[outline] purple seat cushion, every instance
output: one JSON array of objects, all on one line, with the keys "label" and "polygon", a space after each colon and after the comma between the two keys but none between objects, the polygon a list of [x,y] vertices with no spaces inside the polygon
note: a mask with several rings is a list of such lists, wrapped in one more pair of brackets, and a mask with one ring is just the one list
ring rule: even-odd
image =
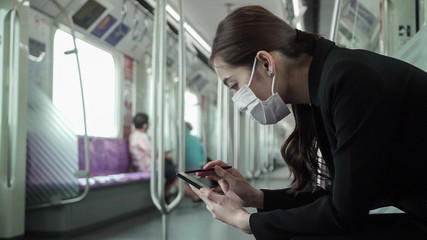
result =
[{"label": "purple seat cushion", "polygon": [[[150,173],[144,172],[133,172],[131,173],[127,173],[115,174],[104,176],[96,176],[89,178],[89,184],[91,189],[109,186],[112,186],[139,181],[145,181],[150,179]],[[81,192],[84,188],[86,184],[86,179],[84,178],[79,178],[79,189]]]},{"label": "purple seat cushion", "polygon": [[[89,137],[89,148],[90,170],[90,176],[103,176],[113,174],[127,173],[129,168],[130,161],[129,159],[128,144],[126,139],[109,138]],[[84,140],[83,136],[78,136],[79,162],[79,170],[85,170],[84,152]]]}]

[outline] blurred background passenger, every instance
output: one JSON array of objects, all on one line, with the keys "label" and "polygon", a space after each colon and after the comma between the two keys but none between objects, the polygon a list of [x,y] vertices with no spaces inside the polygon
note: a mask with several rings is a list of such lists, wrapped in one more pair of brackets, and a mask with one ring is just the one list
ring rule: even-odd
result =
[{"label": "blurred background passenger", "polygon": [[205,157],[204,148],[199,138],[191,134],[192,129],[193,129],[192,125],[188,122],[186,122],[185,125],[186,126],[185,133],[185,144],[186,142],[185,149],[185,166],[186,170],[192,170],[202,168],[205,163]]},{"label": "blurred background passenger", "polygon": [[[149,124],[149,119],[147,114],[143,113],[137,113],[133,119],[135,130],[130,134],[129,139],[129,149],[132,161],[132,165],[136,171],[145,172],[151,172],[151,139],[148,135],[147,132]],[[168,202],[171,195],[171,187],[173,186],[178,187],[178,179],[176,176],[176,169],[174,165],[171,157],[167,154],[165,154],[165,176],[166,180],[165,191],[165,195]],[[199,198],[186,184],[184,194],[188,197],[195,201],[199,201]]]}]

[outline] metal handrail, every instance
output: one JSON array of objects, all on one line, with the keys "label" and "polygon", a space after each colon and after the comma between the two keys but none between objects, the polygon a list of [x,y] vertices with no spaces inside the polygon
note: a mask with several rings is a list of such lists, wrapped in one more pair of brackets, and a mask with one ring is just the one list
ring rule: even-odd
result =
[{"label": "metal handrail", "polygon": [[157,80],[159,76],[158,71],[158,63],[159,49],[157,45],[159,38],[159,31],[158,27],[159,21],[159,7],[155,7],[153,28],[154,32],[153,34],[152,57],[152,70],[153,76],[151,80],[150,91],[151,94],[150,97],[151,106],[150,113],[152,119],[151,126],[153,130],[152,135],[152,161],[150,171],[151,171],[150,182],[150,194],[153,202],[157,209],[161,208],[157,197],[156,180],[155,164],[157,143],[157,97]]},{"label": "metal handrail", "polygon": [[[8,108],[9,104],[5,101],[9,101],[8,97],[10,92],[9,87],[5,87],[5,80],[9,86],[9,78],[3,76],[7,76],[6,72],[11,72],[10,68],[1,73],[2,75],[0,79],[1,86],[0,90],[2,93],[0,96],[1,97],[0,104],[0,112],[2,113],[0,121],[0,163],[7,160],[6,165],[12,164],[8,162],[11,161],[9,156],[9,125],[8,121],[9,117],[9,110]],[[3,174],[8,175],[7,171],[8,167],[7,166],[5,174],[3,169],[4,168],[0,169],[0,173],[4,176]],[[7,52],[6,48],[7,46],[5,41],[2,46],[3,48],[3,52]],[[6,180],[7,186],[8,184],[9,181],[7,176]],[[1,177],[0,182],[3,182],[3,177]],[[7,36],[5,33],[3,37]],[[9,49],[13,49],[11,46]],[[8,91],[6,95],[5,91]],[[7,17],[8,12],[5,16]]]},{"label": "metal handrail", "polygon": [[[10,21],[10,39],[9,60],[9,80],[8,84],[9,98],[8,100],[10,101],[10,96],[14,92],[10,93],[13,88],[15,76],[14,65],[15,61],[14,57],[15,53],[14,54],[15,48],[15,25],[17,10],[15,7],[11,12]],[[11,155],[11,147],[12,149],[10,142],[7,145],[6,161],[7,165],[6,167],[7,175],[7,187],[12,189],[12,171],[13,159]],[[7,125],[7,130],[5,134],[9,141],[10,137],[10,133],[9,122]],[[10,110],[7,106],[7,117],[6,121],[9,121],[10,117]],[[7,103],[9,107],[10,106],[8,101]]]},{"label": "metal handrail", "polygon": [[[185,111],[184,106],[185,93],[186,83],[186,58],[184,22],[185,22],[184,15],[184,10],[183,1],[181,0],[179,2],[179,14],[181,18],[180,24],[179,39],[179,77],[178,110],[178,125],[179,137],[181,144],[179,144],[179,152],[178,171],[184,171],[185,151],[185,128],[184,115]],[[171,202],[170,207],[172,208],[179,204],[183,198],[184,194],[184,182],[180,181],[179,189],[177,197]]]},{"label": "metal handrail", "polygon": [[262,134],[262,138],[261,136],[263,146],[262,149],[262,159],[263,163],[261,167],[261,171],[264,173],[268,173],[269,171],[270,166],[269,153],[269,143],[268,139],[269,131],[269,125],[265,126],[262,126],[261,130]]},{"label": "metal handrail", "polygon": [[[166,0],[160,0],[156,2],[155,13],[154,30],[153,53],[153,71],[154,77],[152,80],[151,92],[153,124],[152,125],[154,129],[153,133],[151,174],[150,187],[151,198],[154,204],[162,214],[162,239],[168,239],[168,220],[167,215],[176,208],[182,199],[184,194],[184,185],[182,181],[180,182],[178,196],[168,205],[165,200],[165,189],[163,180],[165,176],[164,141],[164,87],[166,80],[166,10]],[[181,17],[180,21],[179,40],[179,75],[180,79],[179,86],[179,104],[178,108],[179,114],[179,137],[181,144],[179,144],[179,161],[178,166],[179,170],[183,170],[184,166],[185,152],[185,138],[184,115],[184,98],[186,82],[185,59],[185,39],[183,7],[183,1],[179,0],[179,13]]]},{"label": "metal handrail", "polygon": [[[209,116],[207,116],[209,103],[208,104],[209,99],[206,95],[205,97],[202,97],[201,106],[202,111],[201,112],[201,120],[202,126],[208,126],[208,122]],[[208,156],[208,152],[207,148],[208,148],[207,140],[207,136],[206,132],[208,128],[209,127],[204,127],[201,132],[202,138],[203,147],[204,157],[204,164],[208,163],[207,162]]]},{"label": "metal handrail", "polygon": [[384,49],[383,47],[383,51],[384,50],[383,54],[387,56],[390,55],[390,46],[389,41],[386,40],[389,39],[390,35],[389,26],[389,18],[388,14],[389,10],[389,1],[387,0],[382,0],[384,10],[382,19],[383,23],[382,29]]},{"label": "metal handrail", "polygon": [[240,154],[240,112],[236,106],[234,108],[234,119],[233,117],[234,123],[234,143],[233,148],[234,146],[233,167],[237,169],[238,169]]},{"label": "metal handrail", "polygon": [[[163,213],[167,211],[165,206],[164,195],[163,197],[164,188],[163,184],[159,184],[158,182],[163,183],[164,172],[162,172],[162,167],[159,165],[163,165],[164,170],[164,161],[161,157],[163,157],[164,152],[161,152],[160,156],[157,156],[158,134],[158,123],[159,123],[159,128],[163,128],[163,122],[158,122],[158,105],[159,91],[158,83],[161,76],[163,66],[161,61],[165,46],[166,36],[167,35],[163,34],[165,27],[163,23],[163,18],[165,21],[165,0],[159,0],[156,4],[154,18],[154,29],[153,52],[153,70],[152,89],[153,87],[152,96],[152,123],[151,123],[154,130],[152,136],[152,159],[151,168],[150,191],[152,200],[155,206]],[[156,165],[158,161],[159,166],[159,172],[156,171]],[[163,150],[163,144],[159,147]],[[161,135],[161,143],[163,139]],[[160,181],[157,180],[161,177]],[[161,110],[161,116],[163,113]],[[157,160],[162,159],[162,161]]]},{"label": "metal handrail", "polygon": [[51,206],[64,205],[78,202],[83,200],[87,195],[89,191],[90,164],[89,163],[89,153],[88,140],[87,129],[86,112],[84,94],[82,78],[79,58],[78,51],[76,43],[76,38],[74,29],[74,25],[71,19],[71,17],[61,5],[55,0],[51,0],[58,8],[62,14],[64,14],[68,22],[72,36],[74,49],[66,52],[63,54],[75,54],[77,65],[80,87],[81,96],[82,100],[83,120],[84,126],[84,145],[85,155],[84,153],[85,159],[85,170],[77,173],[80,176],[84,176],[86,180],[85,187],[83,193],[78,196],[74,198],[62,200],[58,202],[50,203],[45,203],[31,206],[27,208],[28,210],[42,208]]},{"label": "metal handrail", "polygon": [[252,119],[246,117],[245,120],[245,145],[249,147],[249,151],[247,151],[248,155],[246,159],[247,163],[246,169],[246,173],[250,179],[259,177],[260,171],[261,170],[257,170],[255,164],[255,149],[256,145],[255,140],[255,135],[256,127],[255,122],[251,120]]},{"label": "metal handrail", "polygon": [[223,111],[225,112],[223,115],[223,125],[224,127],[222,128],[223,132],[223,136],[225,137],[224,141],[222,141],[223,146],[222,151],[223,149],[223,161],[227,163],[229,163],[229,156],[230,156],[229,152],[231,148],[229,148],[230,142],[230,135],[229,131],[230,127],[230,122],[229,120],[230,116],[229,112],[230,108],[229,100],[230,101],[229,93],[227,90],[223,90]]},{"label": "metal handrail", "polygon": [[250,119],[247,117],[245,117],[245,147],[250,149],[247,152],[246,150],[245,159],[245,163],[246,161],[245,167],[248,178],[253,178],[253,175],[249,165],[250,165],[251,153],[251,148],[250,143],[251,145],[250,127]]},{"label": "metal handrail", "polygon": [[268,144],[268,153],[269,161],[270,161],[273,163],[269,166],[268,171],[271,172],[273,171],[275,166],[274,165],[274,144],[273,146],[274,140],[274,126],[272,125],[271,124],[268,128],[269,131],[268,136],[269,137]]},{"label": "metal handrail", "polygon": [[222,105],[223,99],[222,94],[223,96],[223,88],[221,79],[218,78],[217,95],[217,159],[222,159],[222,135],[223,131],[222,130],[223,126],[222,121],[223,106]]},{"label": "metal handrail", "polygon": [[335,0],[333,12],[331,28],[330,35],[330,40],[335,41],[336,39],[337,34],[339,26],[339,20],[341,13],[342,0]]},{"label": "metal handrail", "polygon": [[260,125],[258,124],[254,121],[250,121],[252,130],[251,133],[251,141],[252,139],[251,146],[251,152],[252,150],[251,159],[251,169],[253,177],[253,178],[257,178],[260,175],[261,171],[260,169],[256,169],[256,163],[255,165],[256,159],[256,153],[255,148],[256,150],[257,145],[255,141],[256,135],[255,137],[255,132],[259,130]]}]

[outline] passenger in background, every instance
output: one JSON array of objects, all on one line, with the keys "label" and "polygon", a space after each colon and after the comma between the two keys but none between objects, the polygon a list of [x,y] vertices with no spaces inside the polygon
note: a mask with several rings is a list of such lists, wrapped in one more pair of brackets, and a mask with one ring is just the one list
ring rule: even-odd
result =
[{"label": "passenger in background", "polygon": [[[135,115],[133,120],[135,128],[135,131],[132,132],[129,137],[129,150],[131,155],[132,165],[136,171],[147,172],[151,172],[151,160],[152,162],[151,153],[152,147],[151,143],[151,139],[148,135],[147,132],[149,124],[149,119],[147,114],[143,113],[139,113]],[[165,154],[165,179],[166,177],[165,194],[166,198],[169,202],[170,195],[170,191],[172,186],[178,187],[178,180],[176,176],[176,169],[172,161],[171,157],[167,154]],[[184,191],[185,196],[189,197],[194,201],[199,201],[200,198],[186,185]]]},{"label": "passenger in background", "polygon": [[[255,121],[264,125],[277,123],[291,113],[286,104],[292,104],[296,127],[282,146],[281,153],[294,177],[292,188],[277,190],[256,189],[234,168],[225,170],[220,167],[228,165],[220,160],[207,163],[205,169],[215,168],[215,172],[199,172],[198,176],[218,180],[225,195],[220,195],[207,188],[195,189],[215,218],[253,235],[258,239],[286,239],[303,235],[334,235],[323,239],[337,239],[336,235],[357,233],[357,237],[343,238],[348,239],[382,239],[387,235],[393,238],[400,234],[401,239],[415,239],[409,235],[417,233],[416,239],[425,239],[422,229],[427,229],[427,76],[426,72],[405,62],[364,50],[353,50],[337,47],[335,43],[314,34],[294,29],[282,20],[260,6],[247,6],[234,10],[219,25],[213,42],[210,61],[220,79],[234,94],[232,99],[237,107]],[[384,215],[369,216],[369,210],[386,206],[395,206],[407,213],[396,216]],[[318,177],[328,178],[332,184],[332,188],[324,189],[316,185]],[[319,171],[319,149],[329,172]],[[249,213],[244,207],[256,207],[259,212]],[[390,235],[394,230],[397,235]]]},{"label": "passenger in background", "polygon": [[188,122],[186,122],[185,125],[185,144],[186,142],[185,149],[185,166],[186,170],[191,170],[198,169],[202,168],[205,163],[205,157],[204,148],[199,138],[191,134],[192,129],[193,129],[192,125]]}]

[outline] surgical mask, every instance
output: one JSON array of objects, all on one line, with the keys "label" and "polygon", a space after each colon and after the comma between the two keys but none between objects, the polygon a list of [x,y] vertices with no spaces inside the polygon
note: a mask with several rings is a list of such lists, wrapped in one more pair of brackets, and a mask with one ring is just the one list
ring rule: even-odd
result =
[{"label": "surgical mask", "polygon": [[250,118],[263,125],[274,124],[278,122],[287,116],[290,112],[287,106],[277,92],[274,94],[274,86],[275,82],[276,74],[274,74],[272,82],[272,95],[267,100],[263,101],[258,98],[249,87],[253,79],[254,72],[257,60],[255,56],[254,63],[252,69],[251,75],[248,84],[239,89],[232,99],[237,108],[241,111],[246,113]]}]

